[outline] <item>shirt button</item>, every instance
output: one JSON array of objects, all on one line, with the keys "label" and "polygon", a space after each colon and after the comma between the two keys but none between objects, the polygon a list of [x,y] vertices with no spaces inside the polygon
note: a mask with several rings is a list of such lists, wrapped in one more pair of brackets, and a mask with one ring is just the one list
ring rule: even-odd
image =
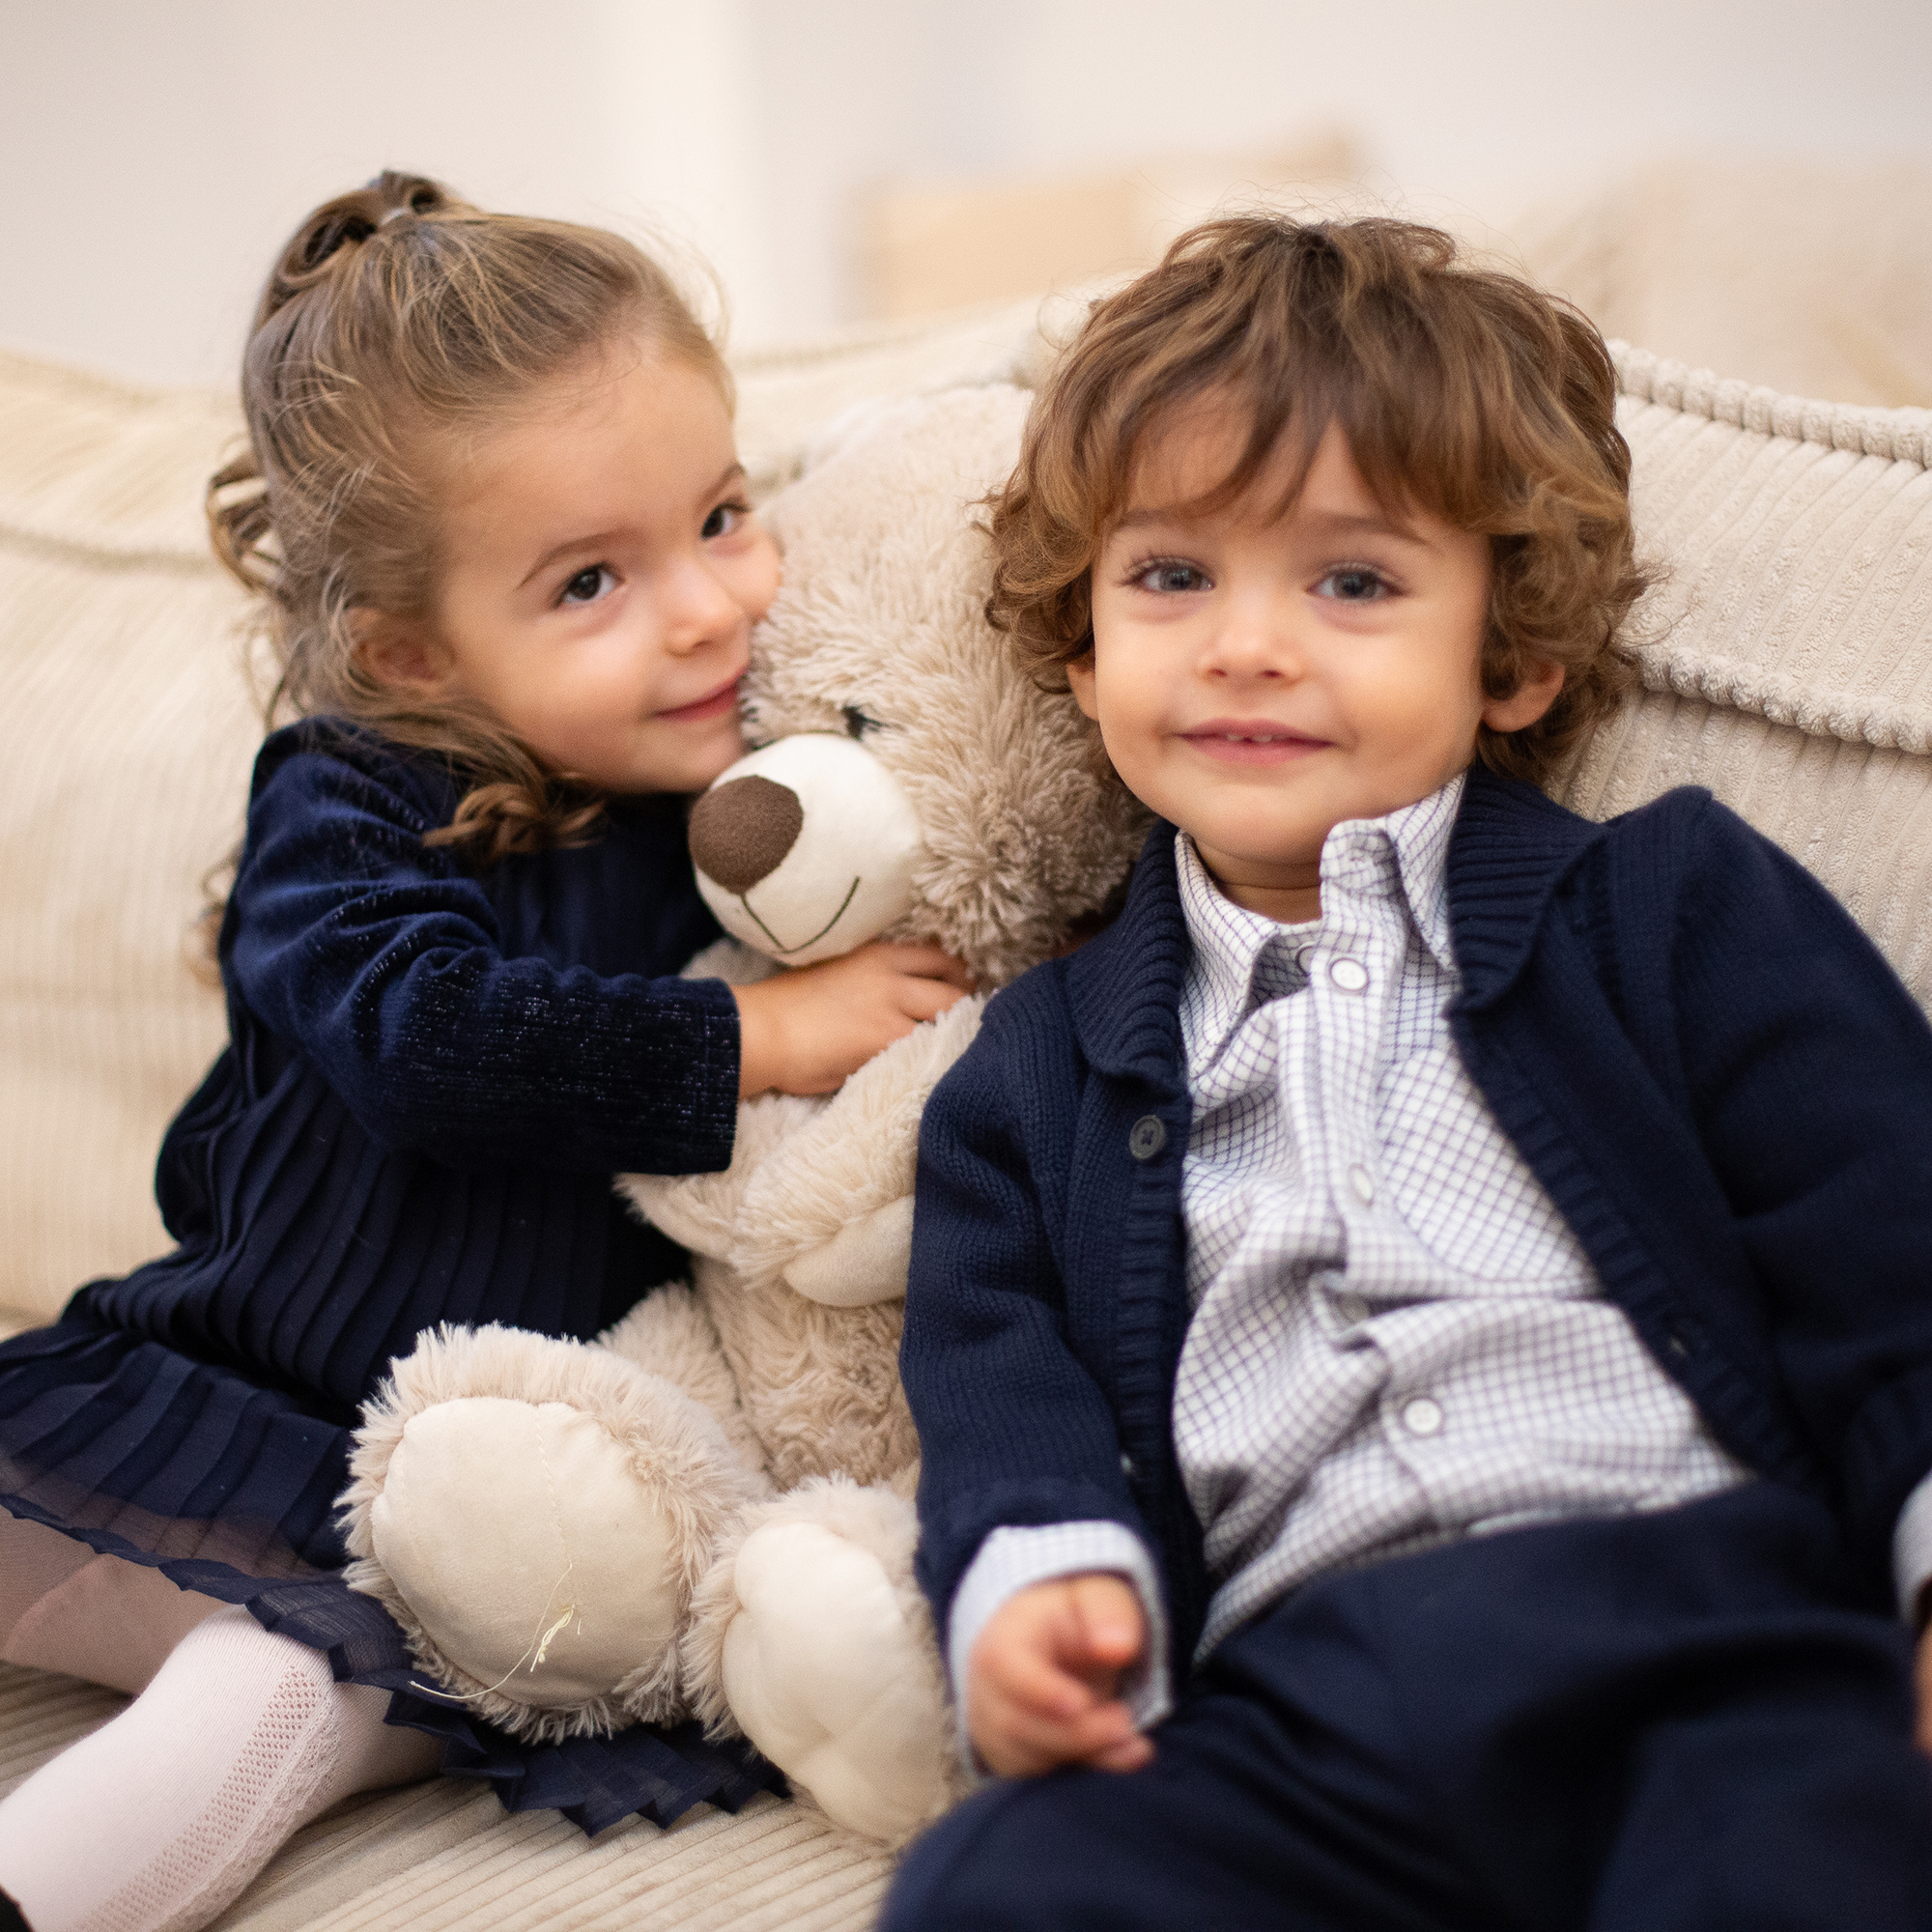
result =
[{"label": "shirt button", "polygon": [[1351,1291],[1336,1294],[1334,1306],[1339,1317],[1347,1322],[1354,1323],[1369,1320],[1369,1305],[1365,1297]]},{"label": "shirt button", "polygon": [[1294,953],[1295,962],[1305,974],[1311,970],[1319,949],[1316,943],[1311,942],[1298,947]]},{"label": "shirt button", "polygon": [[1406,1404],[1402,1411],[1402,1422],[1411,1434],[1421,1436],[1431,1436],[1439,1432],[1443,1425],[1444,1415],[1442,1408],[1435,1400],[1425,1397],[1418,1397]]},{"label": "shirt button", "polygon": [[1157,1116],[1151,1114],[1141,1118],[1133,1124],[1128,1137],[1128,1150],[1133,1158],[1139,1161],[1147,1161],[1161,1151],[1167,1142],[1167,1129]]},{"label": "shirt button", "polygon": [[1343,957],[1332,962],[1329,968],[1330,978],[1336,985],[1346,991],[1359,992],[1369,984],[1369,974],[1360,962],[1352,958]]},{"label": "shirt button", "polygon": [[1376,1198],[1376,1188],[1373,1179],[1365,1167],[1355,1163],[1348,1169],[1348,1179],[1352,1192],[1364,1207],[1371,1206]]}]

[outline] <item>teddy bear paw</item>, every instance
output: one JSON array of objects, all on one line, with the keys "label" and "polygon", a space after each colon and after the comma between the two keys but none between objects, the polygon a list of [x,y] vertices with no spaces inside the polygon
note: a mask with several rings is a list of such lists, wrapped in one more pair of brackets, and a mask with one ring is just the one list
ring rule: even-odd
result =
[{"label": "teddy bear paw", "polygon": [[627,1693],[675,1671],[673,1658],[680,1617],[678,1528],[659,1500],[630,1478],[624,1452],[596,1420],[565,1403],[477,1397],[443,1403],[409,1420],[369,1515],[373,1555],[467,1701],[481,1701],[476,1693],[577,1723],[567,1728],[604,1729],[631,1715]]},{"label": "teddy bear paw", "polygon": [[713,1562],[723,1532],[758,1490],[714,1416],[683,1389],[605,1349],[489,1326],[426,1333],[363,1413],[342,1507],[351,1586],[381,1601],[406,1632],[415,1656],[444,1695],[533,1743],[611,1731],[637,1719],[674,1720],[687,1715],[679,1646],[694,1586]]},{"label": "teddy bear paw", "polygon": [[877,1553],[819,1521],[781,1520],[753,1530],[736,1553],[732,1580],[737,1608],[725,1630],[719,1658],[720,1685],[738,1724],[758,1749],[813,1798],[837,1825],[890,1842],[902,1841],[938,1814],[949,1801],[949,1729],[928,1635],[907,1616],[905,1601]]}]

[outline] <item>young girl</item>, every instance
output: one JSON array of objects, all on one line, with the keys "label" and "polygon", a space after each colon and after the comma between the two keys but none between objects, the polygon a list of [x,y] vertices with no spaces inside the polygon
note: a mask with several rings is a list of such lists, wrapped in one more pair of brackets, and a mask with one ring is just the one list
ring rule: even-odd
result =
[{"label": "young girl", "polygon": [[715,1171],[729,1162],[738,1097],[766,1089],[819,1092],[959,995],[960,969],[933,950],[880,946],[745,990],[668,977],[716,934],[686,858],[683,803],[742,753],[735,695],[780,560],[748,510],[719,353],[659,268],[601,231],[478,212],[423,179],[388,174],[305,220],[268,281],[244,362],[249,452],[215,477],[209,503],[217,554],[266,600],[294,723],[266,741],[218,946],[232,1041],[163,1142],[156,1189],[177,1250],[126,1278],[84,1287],[57,1323],[0,1350],[0,1652],[141,1694],[118,1719],[45,1767],[0,1805],[0,1887],[36,1930],[198,1926],[222,1909],[291,1832],[347,1794],[453,1766],[494,1776],[518,1804],[561,1804],[591,1829],[639,1807],[668,1818],[703,1796],[735,1803],[758,1776],[692,1736],[643,1733],[527,1753],[454,1708],[414,1696],[402,1635],[376,1605],[346,1590],[331,1515],[358,1406],[421,1329],[445,1320],[591,1338],[680,1265],[679,1251],[619,1208],[612,1173]]}]

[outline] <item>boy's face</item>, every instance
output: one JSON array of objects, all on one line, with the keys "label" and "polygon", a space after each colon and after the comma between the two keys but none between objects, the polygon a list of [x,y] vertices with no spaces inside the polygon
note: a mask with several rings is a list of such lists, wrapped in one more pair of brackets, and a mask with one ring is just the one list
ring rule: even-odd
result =
[{"label": "boy's face", "polygon": [[1377,817],[1427,796],[1471,762],[1479,722],[1506,731],[1535,722],[1560,689],[1560,669],[1501,701],[1484,697],[1478,671],[1492,578],[1488,541],[1420,510],[1393,519],[1369,493],[1338,426],[1328,428],[1294,505],[1274,519],[1283,474],[1264,471],[1240,501],[1208,516],[1175,511],[1216,486],[1237,457],[1245,425],[1236,413],[1199,412],[1153,440],[1138,465],[1128,507],[1092,568],[1094,653],[1067,669],[1077,701],[1098,724],[1110,760],[1134,795],[1192,836],[1204,862],[1231,898],[1280,919],[1312,918],[1319,910],[1319,858],[1328,831],[1342,820]]}]

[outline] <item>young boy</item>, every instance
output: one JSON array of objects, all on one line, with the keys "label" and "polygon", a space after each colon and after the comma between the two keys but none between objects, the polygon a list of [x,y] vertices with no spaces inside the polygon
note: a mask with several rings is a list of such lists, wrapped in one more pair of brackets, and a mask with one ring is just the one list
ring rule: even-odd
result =
[{"label": "young boy", "polygon": [[1517,281],[1459,266],[1446,237],[1389,221],[1318,227],[1249,218],[1206,226],[1094,316],[1037,405],[1019,469],[994,509],[995,610],[1043,674],[1064,674],[1121,778],[1159,817],[1113,927],[1004,993],[926,1112],[902,1371],[923,1445],[921,1562],[976,1753],[1000,1775],[911,1851],[886,1915],[889,1927],[1594,1927],[1596,1932],[1932,1926],[1932,1767],[1915,1747],[1912,1637],[1932,1546],[1932,1036],[1887,965],[1810,876],[1700,791],[1678,791],[1606,827],[1577,819],[1536,789],[1631,681],[1616,631],[1638,590],[1611,363],[1587,322]]}]

